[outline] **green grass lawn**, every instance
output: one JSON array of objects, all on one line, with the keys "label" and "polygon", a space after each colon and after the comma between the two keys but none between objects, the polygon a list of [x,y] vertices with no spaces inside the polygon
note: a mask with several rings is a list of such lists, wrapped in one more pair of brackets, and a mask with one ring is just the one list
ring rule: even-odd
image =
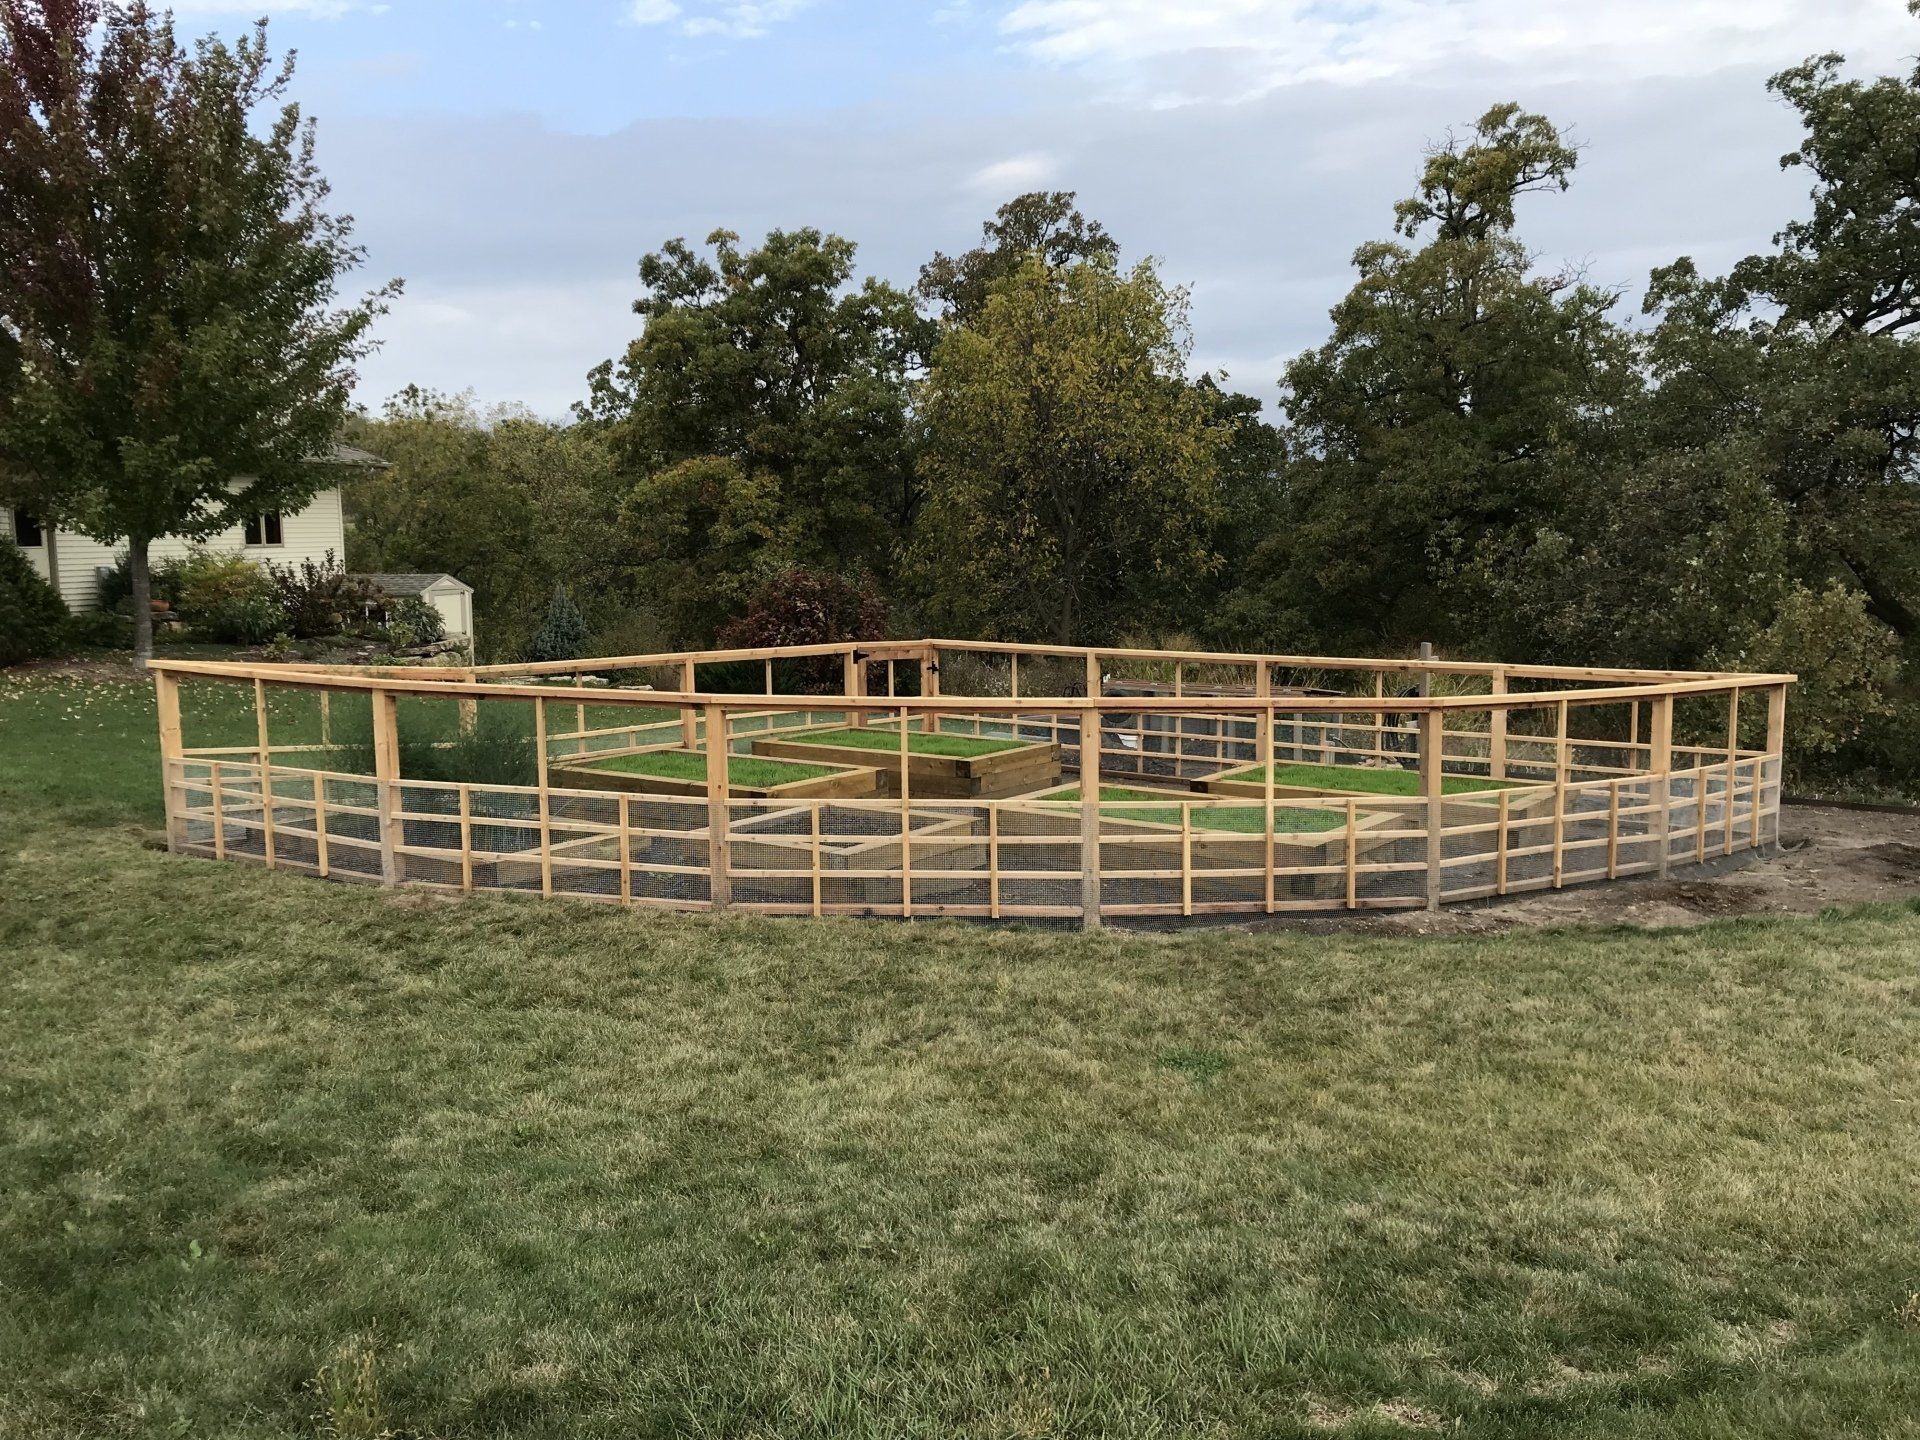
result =
[{"label": "green grass lawn", "polygon": [[[909,731],[908,748],[910,753],[957,757],[974,757],[1023,747],[1035,742],[952,733]],[[900,746],[898,726],[890,728],[869,728],[857,727],[779,736],[783,740],[798,743],[844,746],[898,753]]]},{"label": "green grass lawn", "polygon": [[[706,755],[681,751],[663,751],[643,754],[613,756],[596,760],[571,760],[564,763],[598,769],[704,783],[707,772]],[[727,764],[729,785],[759,788],[818,778],[836,773],[835,767],[747,756],[732,756]]]},{"label": "green grass lawn", "polygon": [[[1275,785],[1396,796],[1416,796],[1421,793],[1418,772],[1401,768],[1285,763],[1276,763],[1273,773]],[[1443,776],[1442,794],[1473,797],[1480,793],[1520,788],[1526,783],[1465,776]],[[1221,778],[1260,784],[1264,773],[1257,765],[1232,772]]]},{"label": "green grass lawn", "polygon": [[[1113,818],[1179,826],[1181,822],[1181,806],[1167,803],[1163,793],[1120,786],[1101,785],[1102,815]],[[1225,805],[1214,802],[1194,805],[1191,823],[1195,829],[1261,834],[1263,806]],[[1344,814],[1332,811],[1275,807],[1274,833],[1318,833],[1344,827]],[[1082,793],[1077,785],[1047,797],[1065,803],[1079,802]],[[1125,805],[1129,801],[1153,802],[1136,806]]]},{"label": "green grass lawn", "polygon": [[[1208,929],[1165,935],[668,916],[492,895],[458,903],[168,855],[153,847],[159,811],[149,700],[138,688],[0,683],[0,1436],[1017,1437],[1813,1437],[1914,1435],[1920,1409],[1919,912],[1904,906],[1668,932],[1586,931],[1458,939]],[[244,744],[251,716],[212,704],[201,722]]]}]

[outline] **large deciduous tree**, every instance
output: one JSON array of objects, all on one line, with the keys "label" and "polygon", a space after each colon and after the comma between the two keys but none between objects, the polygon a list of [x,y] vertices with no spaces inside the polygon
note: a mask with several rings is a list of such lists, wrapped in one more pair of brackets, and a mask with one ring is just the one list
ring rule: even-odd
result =
[{"label": "large deciduous tree", "polygon": [[184,49],[169,18],[137,3],[103,6],[94,0],[0,0],[0,492],[54,521],[129,550],[138,658],[151,655],[147,546],[161,534],[210,535],[249,513],[300,506],[332,476],[312,460],[327,453],[347,408],[355,361],[368,349],[368,328],[398,282],[341,307],[337,282],[363,259],[347,217],[327,211],[328,186],[314,163],[314,128],[286,98],[292,65],[270,58],[264,24],[231,46],[211,37]]},{"label": "large deciduous tree", "polygon": [[[855,245],[839,237],[802,229],[772,232],[758,248],[743,249],[732,231],[713,232],[707,256],[676,239],[639,263],[646,292],[634,305],[646,324],[620,361],[595,369],[584,416],[606,427],[635,495],[628,509],[637,516],[656,515],[675,535],[695,535],[704,523],[698,514],[667,515],[657,507],[683,502],[703,506],[723,468],[728,491],[771,488],[786,553],[750,568],[769,573],[795,563],[845,572],[886,572],[919,504],[909,390],[932,340],[932,327],[905,292],[873,278],[854,284]],[[697,617],[705,634],[738,610]],[[697,484],[681,467],[700,461]]]},{"label": "large deciduous tree", "polygon": [[1429,154],[1416,194],[1396,207],[1397,238],[1364,244],[1354,256],[1358,282],[1332,312],[1333,337],[1288,365],[1283,391],[1294,461],[1286,467],[1280,520],[1253,557],[1231,621],[1235,629],[1289,643],[1401,646],[1423,637],[1485,649],[1511,645],[1499,598],[1511,566],[1581,473],[1605,462],[1609,419],[1636,385],[1630,342],[1609,317],[1616,297],[1570,273],[1542,273],[1515,234],[1516,202],[1528,192],[1565,189],[1577,154],[1547,119],[1505,103],[1487,111],[1464,142],[1452,139]]},{"label": "large deciduous tree", "polygon": [[983,223],[982,244],[953,257],[939,252],[921,269],[917,288],[920,295],[953,323],[968,324],[983,311],[992,289],[1035,256],[1055,270],[1086,259],[1118,262],[1119,246],[1098,222],[1089,219],[1075,207],[1075,192],[1027,192],[1000,206],[993,219]]},{"label": "large deciduous tree", "polygon": [[924,400],[927,441],[922,464],[928,492],[912,550],[930,610],[940,625],[959,635],[1085,642],[1111,636],[1123,627],[1156,623],[1182,589],[1205,578],[1219,563],[1208,543],[1219,508],[1218,462],[1223,436],[1208,402],[1185,375],[1185,295],[1165,286],[1149,264],[1123,274],[1101,259],[1055,268],[1036,253],[995,286],[972,324],[950,329],[935,352]]}]

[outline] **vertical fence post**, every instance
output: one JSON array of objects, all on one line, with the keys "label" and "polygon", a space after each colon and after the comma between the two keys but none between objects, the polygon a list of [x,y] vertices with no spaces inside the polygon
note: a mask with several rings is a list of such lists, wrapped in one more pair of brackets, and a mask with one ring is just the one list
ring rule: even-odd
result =
[{"label": "vertical fence post", "polygon": [[[1489,732],[1489,774],[1492,779],[1505,779],[1507,774],[1508,752],[1508,711],[1501,705],[1490,709]],[[1507,672],[1503,669],[1494,671],[1491,684],[1491,694],[1504,697],[1508,691]]]},{"label": "vertical fence post", "polygon": [[1357,840],[1358,801],[1355,797],[1349,796],[1345,808],[1346,830],[1344,864],[1345,892],[1345,906],[1349,911],[1357,908],[1358,855]]},{"label": "vertical fence post", "polygon": [[987,800],[988,841],[989,914],[992,919],[1000,919],[1000,847],[999,826],[1000,806],[998,801]]},{"label": "vertical fence post", "polygon": [[[683,705],[681,709],[682,737],[682,748],[690,751],[698,749],[698,718],[691,705]],[[679,687],[683,694],[695,693],[696,685],[696,674],[694,661],[681,661]]]},{"label": "vertical fence post", "polygon": [[[1080,749],[1081,849],[1082,886],[1081,905],[1083,928],[1097,928],[1101,925],[1100,776],[1101,717],[1098,710],[1090,707],[1081,710],[1079,720]],[[1097,688],[1097,661],[1091,654],[1088,658],[1089,675]]]},{"label": "vertical fence post", "polygon": [[321,690],[319,697],[319,721],[321,745],[330,749],[332,744],[330,707],[331,691]]},{"label": "vertical fence post", "polygon": [[706,781],[708,796],[710,902],[712,910],[724,912],[731,904],[729,754],[725,736],[725,713],[719,704],[708,704],[705,708],[706,752]]},{"label": "vertical fence post", "polygon": [[1563,698],[1557,703],[1555,753],[1554,805],[1552,840],[1552,884],[1555,889],[1562,888],[1563,874],[1567,775],[1568,771],[1569,702]]},{"label": "vertical fence post", "polygon": [[1260,662],[1257,674],[1256,693],[1265,703],[1256,718],[1258,750],[1257,762],[1261,768],[1263,793],[1262,805],[1263,825],[1263,902],[1266,913],[1273,914],[1276,908],[1275,786],[1274,782],[1275,752],[1275,719],[1271,691],[1271,678],[1268,664]]},{"label": "vertical fence post", "polygon": [[939,670],[939,647],[929,646],[920,661],[920,692],[922,696],[935,697],[940,694]]},{"label": "vertical fence post", "polygon": [[371,693],[372,724],[377,803],[379,815],[382,882],[387,885],[398,884],[403,877],[403,829],[397,813],[400,808],[399,781],[399,754],[397,728],[397,697],[391,692],[378,688]]},{"label": "vertical fence post", "polygon": [[[1783,684],[1771,687],[1768,692],[1767,726],[1761,775],[1768,768],[1772,769],[1776,788],[1773,812],[1775,822],[1773,838],[1777,848],[1779,841],[1780,798],[1784,790],[1784,750],[1786,723],[1787,687]],[[1760,803],[1758,788],[1756,794],[1756,807]]]},{"label": "vertical fence post", "polygon": [[462,783],[457,787],[460,852],[461,889],[463,894],[471,894],[473,889],[473,846],[471,788],[469,783]]},{"label": "vertical fence post", "polygon": [[1181,871],[1181,914],[1189,918],[1192,914],[1192,843],[1191,801],[1182,801],[1180,805],[1181,824],[1180,837]]},{"label": "vertical fence post", "polygon": [[1435,912],[1440,908],[1443,883],[1443,833],[1444,829],[1442,732],[1443,712],[1433,709],[1421,709],[1418,720],[1418,761],[1421,793],[1425,801],[1426,829],[1426,907]]},{"label": "vertical fence post", "polygon": [[276,852],[273,805],[273,786],[265,682],[257,676],[254,681],[254,698],[256,721],[256,734],[262,821],[263,853],[266,866],[271,870],[276,864]]},{"label": "vertical fence post", "polygon": [[548,743],[547,721],[544,698],[536,698],[535,703],[537,799],[538,829],[542,897],[552,896],[552,884]]},{"label": "vertical fence post", "polygon": [[618,804],[620,883],[620,898],[623,904],[632,902],[632,850],[630,793],[622,792],[619,797]]},{"label": "vertical fence post", "polygon": [[[1656,806],[1652,826],[1657,846],[1657,871],[1660,876],[1666,877],[1671,870],[1670,853],[1672,782],[1673,695],[1663,694],[1648,701],[1649,792]],[[1696,796],[1702,806],[1704,817],[1704,796]]]},{"label": "vertical fence post", "polygon": [[823,912],[822,839],[822,806],[826,802],[816,799],[809,804],[810,822],[809,833],[810,889],[810,908],[812,916],[819,917]]},{"label": "vertical fence post", "polygon": [[910,918],[912,913],[911,864],[910,852],[911,836],[910,793],[910,714],[904,705],[898,712],[900,774],[899,778],[901,862],[901,901],[903,918]]},{"label": "vertical fence post", "polygon": [[178,679],[164,672],[154,671],[163,785],[163,802],[169,852],[181,848],[183,824],[176,818],[180,807],[176,798],[176,785],[184,788],[185,778],[182,764],[183,744]]},{"label": "vertical fence post", "polygon": [[[1737,765],[1739,738],[1739,720],[1742,691],[1736,686],[1729,693],[1726,757],[1727,769],[1724,848],[1722,853],[1733,854],[1736,817],[1736,802],[1738,790],[1738,772]],[[1758,803],[1757,789],[1754,796],[1754,804]]]},{"label": "vertical fence post", "polygon": [[329,776],[319,772],[313,778],[314,821],[318,877],[324,879],[330,876],[330,854],[326,787]]}]

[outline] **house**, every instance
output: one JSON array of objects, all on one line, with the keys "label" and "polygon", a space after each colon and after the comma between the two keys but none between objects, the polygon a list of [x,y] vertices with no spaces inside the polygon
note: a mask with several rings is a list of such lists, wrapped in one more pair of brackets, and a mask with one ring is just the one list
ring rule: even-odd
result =
[{"label": "house", "polygon": [[[291,566],[310,560],[320,564],[330,551],[339,565],[347,562],[341,489],[335,486],[322,489],[300,511],[268,512],[249,517],[229,529],[195,542],[169,535],[152,541],[148,550],[152,561],[183,557],[196,545],[219,551],[240,553],[257,562]],[[0,535],[10,535],[75,613],[98,607],[100,573],[115,566],[125,546],[98,542],[86,536],[46,525],[31,513],[0,505]],[[442,612],[448,638],[472,641],[471,589],[449,576],[407,576],[383,578],[445,582],[436,588],[388,592],[420,594]],[[383,467],[388,463],[369,452],[338,444],[325,459],[327,463],[360,467]],[[442,604],[449,594],[458,598]]]},{"label": "house", "polygon": [[374,573],[358,575],[388,597],[415,596],[431,606],[440,614],[447,639],[471,643],[473,635],[472,587],[447,574],[415,573]]}]

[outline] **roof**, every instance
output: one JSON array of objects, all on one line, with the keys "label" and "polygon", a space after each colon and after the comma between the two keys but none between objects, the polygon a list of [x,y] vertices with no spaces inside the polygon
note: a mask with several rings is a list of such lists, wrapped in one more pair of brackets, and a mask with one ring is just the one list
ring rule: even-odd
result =
[{"label": "roof", "polygon": [[319,463],[386,469],[390,467],[390,462],[366,450],[341,443],[334,443],[325,454],[311,457]]},{"label": "roof", "polygon": [[389,596],[418,595],[444,584],[469,592],[472,588],[451,575],[443,573],[362,573],[352,577],[367,581]]}]

